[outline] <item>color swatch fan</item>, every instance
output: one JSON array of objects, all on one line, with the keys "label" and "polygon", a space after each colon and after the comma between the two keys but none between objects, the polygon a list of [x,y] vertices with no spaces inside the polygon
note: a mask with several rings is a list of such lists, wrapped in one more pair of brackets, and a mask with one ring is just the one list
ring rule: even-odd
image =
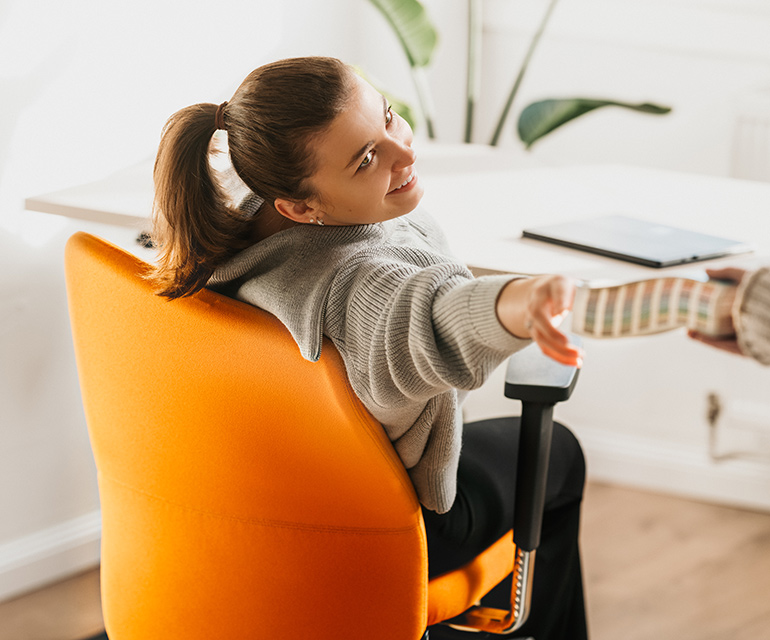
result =
[{"label": "color swatch fan", "polygon": [[734,333],[731,314],[736,288],[735,284],[713,280],[704,281],[680,277],[664,277],[614,285],[584,283],[577,287],[573,307],[572,332],[595,338],[612,338],[653,334],[685,327],[713,337],[730,335]]}]

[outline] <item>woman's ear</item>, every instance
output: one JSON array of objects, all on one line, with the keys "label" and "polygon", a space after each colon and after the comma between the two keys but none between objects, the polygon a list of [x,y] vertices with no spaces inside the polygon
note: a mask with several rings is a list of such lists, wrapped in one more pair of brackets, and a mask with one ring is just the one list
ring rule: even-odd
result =
[{"label": "woman's ear", "polygon": [[312,206],[307,201],[296,201],[280,198],[275,198],[274,205],[275,210],[283,216],[298,223],[308,223],[316,216],[317,208]]}]

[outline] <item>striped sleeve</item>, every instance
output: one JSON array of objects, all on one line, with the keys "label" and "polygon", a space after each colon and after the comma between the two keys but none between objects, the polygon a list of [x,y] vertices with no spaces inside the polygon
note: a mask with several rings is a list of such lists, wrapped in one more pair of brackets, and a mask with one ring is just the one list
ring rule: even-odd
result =
[{"label": "striped sleeve", "polygon": [[766,365],[770,365],[770,267],[765,267],[745,276],[736,303],[734,318],[739,345],[743,353]]}]

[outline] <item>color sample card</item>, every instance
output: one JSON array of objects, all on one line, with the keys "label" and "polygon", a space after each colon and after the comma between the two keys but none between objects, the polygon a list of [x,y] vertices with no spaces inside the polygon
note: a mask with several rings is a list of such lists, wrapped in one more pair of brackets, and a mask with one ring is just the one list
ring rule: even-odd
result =
[{"label": "color sample card", "polygon": [[645,335],[686,327],[710,336],[724,336],[733,334],[732,315],[732,306],[737,285],[715,280],[701,281],[694,279],[678,277],[665,277],[609,286],[586,283],[577,286],[573,308],[572,331],[582,335],[601,338],[610,338]]}]

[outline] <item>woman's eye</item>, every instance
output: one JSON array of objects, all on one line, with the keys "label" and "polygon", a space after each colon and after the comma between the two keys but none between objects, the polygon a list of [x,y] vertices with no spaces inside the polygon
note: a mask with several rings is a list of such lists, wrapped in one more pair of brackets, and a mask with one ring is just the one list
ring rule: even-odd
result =
[{"label": "woman's eye", "polygon": [[393,119],[394,114],[392,110],[392,107],[389,106],[386,113],[386,121],[385,119],[386,125],[390,124]]},{"label": "woman's eye", "polygon": [[373,162],[375,152],[374,150],[370,150],[364,158],[360,165],[359,164],[359,168],[365,168]]}]

